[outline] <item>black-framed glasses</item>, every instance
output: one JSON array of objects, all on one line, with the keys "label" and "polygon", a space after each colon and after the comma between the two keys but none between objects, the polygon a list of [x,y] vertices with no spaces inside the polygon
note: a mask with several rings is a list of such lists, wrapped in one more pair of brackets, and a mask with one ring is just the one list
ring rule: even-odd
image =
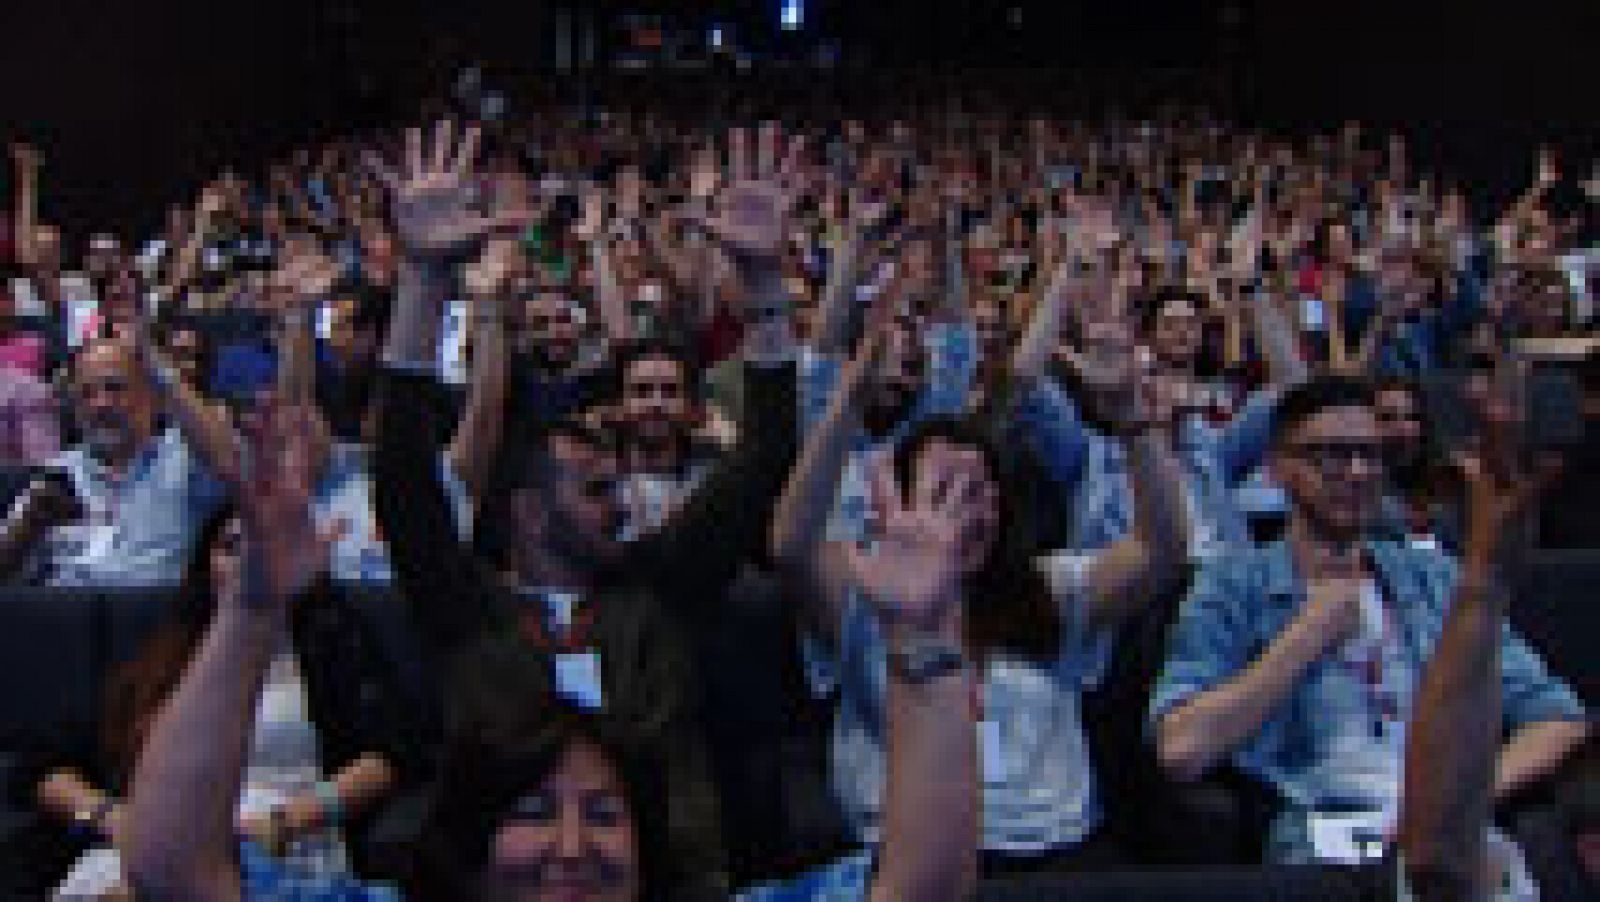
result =
[{"label": "black-framed glasses", "polygon": [[1288,445],[1286,449],[1291,455],[1328,473],[1341,469],[1350,469],[1357,461],[1370,468],[1382,467],[1383,460],[1383,446],[1379,442],[1331,440],[1298,442]]}]

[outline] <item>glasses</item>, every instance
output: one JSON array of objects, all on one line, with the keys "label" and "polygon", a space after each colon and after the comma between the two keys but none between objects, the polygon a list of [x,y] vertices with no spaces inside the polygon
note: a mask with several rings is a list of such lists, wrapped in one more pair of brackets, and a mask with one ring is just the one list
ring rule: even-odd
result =
[{"label": "glasses", "polygon": [[634,382],[627,385],[627,393],[634,397],[651,397],[674,398],[682,396],[684,393],[682,384],[675,382]]},{"label": "glasses", "polygon": [[1313,441],[1292,444],[1286,448],[1290,454],[1326,473],[1343,469],[1348,470],[1358,461],[1370,469],[1382,466],[1383,450],[1379,442],[1345,441]]},{"label": "glasses", "polygon": [[595,478],[582,481],[581,492],[587,498],[593,500],[616,496],[620,480],[613,478]]}]

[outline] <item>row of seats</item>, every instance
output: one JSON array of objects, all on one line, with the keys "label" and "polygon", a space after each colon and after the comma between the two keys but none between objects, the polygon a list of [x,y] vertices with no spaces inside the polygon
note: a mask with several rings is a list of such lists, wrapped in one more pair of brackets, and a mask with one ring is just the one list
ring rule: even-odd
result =
[{"label": "row of seats", "polygon": [[[1092,741],[1106,797],[1140,802],[1110,806],[1108,829],[1147,859],[1182,868],[1255,860],[1273,800],[1258,784],[1235,773],[1223,773],[1206,782],[1181,786],[1163,780],[1143,739],[1143,701],[1159,666],[1165,633],[1181,599],[1175,593],[1126,626],[1104,686],[1085,702]],[[133,657],[172,608],[170,592],[161,590],[14,588],[0,591],[0,713],[0,735],[12,735],[66,718],[93,721],[111,668]],[[1570,681],[1591,706],[1600,698],[1600,662],[1592,652],[1592,637],[1600,633],[1600,612],[1591,601],[1600,594],[1600,551],[1541,553],[1527,569],[1512,619],[1560,676]],[[403,605],[384,587],[343,586],[333,603],[351,606],[399,674],[402,691],[418,700],[431,700],[433,686]],[[402,850],[419,815],[415,799],[400,799],[360,842],[367,845],[363,859],[378,863]],[[0,848],[20,833],[37,828],[33,816],[14,807],[0,807]],[[1217,874],[1213,896],[1197,884],[1193,898],[1231,898],[1227,874]],[[1122,884],[1107,876],[1105,899]],[[4,749],[0,749],[0,777],[5,769]]]}]

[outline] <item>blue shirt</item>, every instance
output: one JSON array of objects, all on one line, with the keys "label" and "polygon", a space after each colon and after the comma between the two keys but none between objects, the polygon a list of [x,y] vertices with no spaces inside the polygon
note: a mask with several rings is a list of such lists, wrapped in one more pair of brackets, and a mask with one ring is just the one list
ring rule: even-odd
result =
[{"label": "blue shirt", "polygon": [[[1056,659],[1044,665],[999,652],[988,656],[982,684],[982,719],[995,742],[982,742],[983,806],[981,840],[984,850],[1032,854],[1080,843],[1099,827],[1102,814],[1081,713],[1081,694],[1099,684],[1110,657],[1110,633],[1089,630],[1077,599],[1085,558],[1056,554],[1039,561],[1063,616],[1063,645]],[[831,780],[855,839],[868,845],[877,842],[886,780],[886,649],[876,614],[870,604],[854,594],[841,616],[837,654],[831,661],[808,648],[813,689],[840,689],[831,748]]]},{"label": "blue shirt", "polygon": [[[1276,789],[1291,809],[1375,809],[1391,806],[1397,798],[1402,742],[1385,745],[1379,709],[1392,706],[1402,729],[1425,664],[1441,635],[1457,579],[1456,563],[1441,552],[1401,544],[1374,541],[1367,546],[1375,570],[1374,589],[1384,605],[1392,638],[1380,649],[1385,677],[1377,687],[1353,665],[1355,639],[1314,663],[1268,721],[1231,755],[1234,762]],[[1305,586],[1295,573],[1287,543],[1232,549],[1209,561],[1201,569],[1170,635],[1169,657],[1152,696],[1149,713],[1152,725],[1192,697],[1233,680],[1293,621],[1306,601]],[[1508,732],[1530,723],[1553,720],[1582,721],[1586,715],[1570,688],[1548,673],[1540,659],[1508,626],[1503,633],[1501,651],[1504,727]],[[1386,765],[1393,767],[1387,786],[1372,778]]]},{"label": "blue shirt", "polygon": [[[402,898],[398,891],[385,885],[361,883],[349,878],[333,876],[309,877],[297,874],[263,852],[252,842],[241,843],[241,874],[244,888],[243,897],[248,902],[396,902]],[[735,902],[860,902],[867,897],[873,870],[873,859],[869,853],[861,852],[844,857],[829,865],[811,870],[792,880],[757,886],[736,895]]]},{"label": "blue shirt", "polygon": [[[976,332],[969,323],[931,325],[922,336],[927,362],[927,382],[908,417],[889,435],[877,440],[861,432],[856,437],[841,477],[839,493],[825,533],[829,541],[850,541],[868,537],[872,515],[868,487],[869,465],[875,455],[891,453],[894,446],[921,421],[934,416],[958,414],[963,410],[976,375],[978,361]],[[840,356],[809,353],[800,357],[799,395],[801,435],[806,435],[822,422],[843,369],[844,360]]]},{"label": "blue shirt", "polygon": [[[1076,551],[1101,551],[1130,532],[1133,518],[1132,491],[1122,444],[1085,424],[1075,402],[1053,380],[1040,380],[1019,395],[1014,417],[1021,439],[1038,459],[1060,491],[1070,494],[1073,513],[1071,540]],[[1266,452],[1278,399],[1277,391],[1256,392],[1225,429],[1217,429],[1196,415],[1180,422],[1176,445],[1183,472],[1195,554],[1202,557],[1217,547],[1246,543],[1249,535],[1245,517],[1236,504],[1232,489],[1258,466]]]},{"label": "blue shirt", "polygon": [[129,463],[120,478],[114,476],[82,444],[63,453],[53,465],[67,473],[86,514],[80,522],[53,529],[43,544],[46,579],[53,586],[142,586],[176,584],[183,578],[199,528],[224,499],[225,488],[195,457],[176,429],[169,429],[153,437]]}]

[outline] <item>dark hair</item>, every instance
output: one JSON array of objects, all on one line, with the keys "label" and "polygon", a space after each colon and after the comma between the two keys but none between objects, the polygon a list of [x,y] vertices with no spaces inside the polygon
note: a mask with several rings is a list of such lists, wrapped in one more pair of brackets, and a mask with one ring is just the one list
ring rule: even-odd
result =
[{"label": "dark hair", "polygon": [[384,335],[388,332],[393,310],[393,297],[390,289],[375,285],[362,278],[352,278],[344,281],[333,293],[334,298],[346,298],[355,300],[355,310],[350,323],[356,330]]},{"label": "dark hair", "polygon": [[1305,421],[1327,409],[1338,407],[1373,407],[1375,394],[1372,385],[1366,380],[1350,376],[1329,374],[1318,376],[1287,390],[1278,401],[1270,438],[1272,447],[1280,447],[1286,437]]},{"label": "dark hair", "polygon": [[1137,324],[1140,335],[1147,336],[1152,332],[1161,313],[1171,304],[1185,302],[1191,305],[1197,312],[1205,310],[1206,304],[1201,296],[1185,287],[1168,284],[1159,287],[1142,303],[1138,305],[1138,315]]},{"label": "dark hair", "polygon": [[618,773],[636,834],[641,880],[649,898],[662,898],[671,879],[667,826],[668,793],[661,747],[638,738],[639,730],[604,711],[581,711],[551,693],[547,663],[515,642],[488,647],[468,665],[456,670],[440,770],[420,834],[423,838],[416,870],[408,879],[408,896],[427,899],[471,899],[477,896],[495,836],[504,817],[518,799],[536,790],[560,765],[566,753],[575,745],[587,744],[598,750]]},{"label": "dark hair", "polygon": [[117,666],[109,676],[105,693],[106,712],[101,729],[101,743],[113,774],[129,777],[155,716],[176,686],[210,626],[215,608],[213,553],[223,538],[226,524],[236,515],[232,503],[223,505],[204,522],[198,534],[185,573],[177,589],[173,610],[145,643],[137,656]]},{"label": "dark hair", "polygon": [[491,466],[487,488],[474,529],[473,539],[476,550],[490,560],[502,561],[514,538],[509,527],[510,502],[513,495],[521,491],[546,486],[549,469],[551,441],[560,438],[589,448],[608,449],[613,445],[609,436],[576,418],[564,417],[541,424],[531,424],[525,419],[513,418],[507,422],[505,436]]},{"label": "dark hair", "polygon": [[626,344],[615,353],[613,369],[615,389],[619,395],[629,369],[637,362],[648,359],[668,359],[678,364],[683,372],[686,389],[693,391],[699,377],[698,363],[693,353],[683,346],[662,339],[649,339]]},{"label": "dark hair", "polygon": [[940,417],[922,421],[894,451],[894,472],[902,490],[908,490],[914,480],[914,468],[924,449],[935,440],[979,450],[999,489],[999,535],[980,569],[968,578],[965,587],[966,623],[970,645],[977,650],[1002,649],[1039,663],[1053,662],[1060,655],[1062,630],[1059,613],[1051,592],[1033,560],[1035,549],[1029,535],[1024,489],[991,436],[981,428],[956,418]]}]

